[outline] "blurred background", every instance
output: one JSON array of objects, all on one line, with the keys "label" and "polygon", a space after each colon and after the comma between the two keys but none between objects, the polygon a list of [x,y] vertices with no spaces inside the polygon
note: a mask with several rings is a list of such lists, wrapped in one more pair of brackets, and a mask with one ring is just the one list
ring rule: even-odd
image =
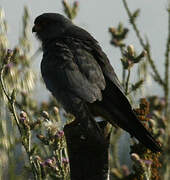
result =
[{"label": "blurred background", "polygon": [[[127,95],[142,123],[153,133],[155,138],[164,145],[164,152],[162,156],[149,152],[140,145],[136,145],[135,140],[131,140],[128,134],[119,129],[113,128],[111,137],[110,154],[109,158],[110,162],[110,169],[111,180],[169,180],[170,176],[170,160],[168,159],[170,150],[168,146],[170,142],[169,103],[169,60],[168,37],[170,33],[170,19],[167,12],[170,3],[169,0],[144,0],[140,1],[128,0],[77,0],[52,0],[48,1],[36,0],[17,0],[13,1],[7,0],[0,0],[0,68],[1,66],[0,111],[0,179],[8,179],[13,180],[18,179],[48,179],[69,180],[69,166],[63,129],[63,122],[71,122],[74,118],[70,115],[66,114],[56,101],[51,96],[42,81],[40,71],[40,65],[42,54],[40,47],[41,45],[31,31],[34,23],[34,19],[39,15],[46,12],[55,12],[68,16],[68,11],[75,8],[75,16],[72,21],[77,25],[85,29],[92,34],[99,43],[111,62],[119,79],[126,90]],[[145,45],[142,46],[132,26],[133,22],[137,27]],[[131,12],[132,20],[128,17],[125,3],[126,1]],[[134,153],[138,160],[137,162],[131,157]],[[123,34],[128,28],[128,33]],[[141,172],[145,172],[144,176]],[[10,49],[13,51],[6,51]]]}]

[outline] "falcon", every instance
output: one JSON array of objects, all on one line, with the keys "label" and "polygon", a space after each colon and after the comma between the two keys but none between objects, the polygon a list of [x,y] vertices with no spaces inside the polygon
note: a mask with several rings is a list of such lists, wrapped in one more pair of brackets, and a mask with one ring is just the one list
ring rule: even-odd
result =
[{"label": "falcon", "polygon": [[70,20],[59,14],[53,13],[44,13],[36,18],[32,30],[41,42],[42,42],[43,56],[41,64],[41,70],[42,76],[47,88],[66,111],[74,115],[76,120],[78,121],[83,132],[89,137],[98,139],[99,143],[101,140],[101,132],[100,128],[96,122],[94,117],[101,117],[113,125],[115,124],[129,133],[130,135],[134,137],[145,146],[154,152],[157,152],[161,151],[161,147],[146,128],[142,124],[135,114],[129,102],[124,93],[124,91],[106,55],[101,48],[98,42],[85,30],[73,24]]}]

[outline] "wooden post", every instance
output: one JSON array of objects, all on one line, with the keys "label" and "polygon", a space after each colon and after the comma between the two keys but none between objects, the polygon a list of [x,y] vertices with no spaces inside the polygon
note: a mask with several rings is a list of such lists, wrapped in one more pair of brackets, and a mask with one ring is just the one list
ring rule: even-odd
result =
[{"label": "wooden post", "polygon": [[102,131],[102,134],[105,140],[105,144],[103,145],[99,143],[98,144],[98,140],[92,142],[89,137],[83,137],[82,134],[80,127],[79,127],[78,123],[71,123],[65,126],[64,129],[67,145],[69,158],[70,166],[71,180],[108,180],[109,172],[108,153],[110,137],[110,126],[107,122],[103,121],[98,123]]}]

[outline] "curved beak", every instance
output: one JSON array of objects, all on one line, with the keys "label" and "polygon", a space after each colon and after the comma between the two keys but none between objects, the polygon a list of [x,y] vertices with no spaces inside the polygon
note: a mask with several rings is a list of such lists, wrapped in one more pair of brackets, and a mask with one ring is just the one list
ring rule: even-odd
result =
[{"label": "curved beak", "polygon": [[35,24],[32,29],[32,32],[38,32],[42,29],[41,28],[39,25]]}]

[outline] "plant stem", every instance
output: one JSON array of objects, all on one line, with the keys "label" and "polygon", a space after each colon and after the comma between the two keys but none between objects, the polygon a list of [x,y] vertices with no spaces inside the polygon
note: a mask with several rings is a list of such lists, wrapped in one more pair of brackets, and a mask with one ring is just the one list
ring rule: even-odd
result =
[{"label": "plant stem", "polygon": [[127,4],[126,0],[123,0],[123,3],[126,11],[130,20],[130,22],[132,25],[134,29],[134,31],[135,31],[137,36],[139,40],[141,45],[142,45],[143,48],[145,48],[145,44],[143,40],[141,34],[140,36],[140,32],[136,25],[134,21],[134,19],[131,12],[130,11]]},{"label": "plant stem", "polygon": [[0,84],[5,95],[8,100],[9,103],[11,107],[11,112],[15,120],[17,125],[20,132],[21,134],[21,129],[19,124],[19,120],[16,114],[16,111],[14,106],[14,102],[10,96],[8,94],[5,88],[4,82],[3,79],[3,74],[5,65],[2,65],[1,69],[0,70]]},{"label": "plant stem", "polygon": [[113,158],[111,162],[113,167],[119,169],[120,169],[120,162],[118,156],[118,145],[120,138],[121,134],[122,136],[122,131],[121,129],[117,129],[116,132],[113,132],[114,131],[112,127],[112,133],[111,144],[110,143],[111,148],[110,148],[112,151],[111,150],[112,154],[112,158]]},{"label": "plant stem", "polygon": [[143,39],[137,26],[135,23],[134,19],[131,12],[130,11],[128,6],[126,0],[123,0],[123,4],[126,11],[130,20],[130,22],[134,30],[139,41],[141,45],[147,52],[147,58],[155,75],[155,76],[158,81],[159,85],[162,85],[160,86],[164,85],[164,83],[156,67],[152,58],[151,57],[150,50],[147,45],[148,44],[145,44]]},{"label": "plant stem", "polygon": [[163,88],[164,86],[164,82],[161,77],[157,69],[151,56],[150,47],[150,45],[148,41],[147,44],[145,48],[147,52],[147,56],[148,62],[149,62],[152,69],[155,74],[155,78],[157,79],[158,84],[162,86]]},{"label": "plant stem", "polygon": [[122,83],[123,87],[125,87],[125,83],[126,71],[123,67],[122,70]]},{"label": "plant stem", "polygon": [[169,92],[169,65],[170,55],[169,57],[170,49],[170,8],[168,11],[168,35],[166,47],[165,56],[165,81],[164,79],[165,83],[164,87],[165,99],[165,116],[169,115],[168,114],[168,108]]},{"label": "plant stem", "polygon": [[[126,71],[123,66],[122,64],[122,83],[123,89],[125,87],[125,83]],[[123,57],[123,47],[120,47],[121,56]]]},{"label": "plant stem", "polygon": [[31,165],[33,172],[35,180],[36,178],[37,180],[36,176],[37,172],[36,171],[34,162],[32,160],[32,155],[30,153],[31,149],[30,148],[30,141],[31,135],[30,137],[30,133],[29,131],[28,144],[26,144],[24,140],[22,138],[23,137],[21,128],[20,126],[18,117],[16,111],[14,103],[15,100],[9,96],[6,90],[3,79],[3,74],[5,65],[4,63],[0,69],[0,84],[5,95],[8,100],[10,107],[10,111],[12,114],[16,123],[21,136],[21,137],[22,141],[21,139],[22,144],[24,147],[29,159],[29,161]]},{"label": "plant stem", "polygon": [[6,91],[5,86],[3,80],[3,74],[5,65],[3,64],[0,70],[0,83],[3,91],[5,95],[9,102],[10,102],[10,97],[9,97],[7,92]]},{"label": "plant stem", "polygon": [[128,73],[126,82],[125,87],[125,95],[129,94],[128,93],[128,88],[130,77],[130,73],[131,73],[130,69],[128,69]]}]

